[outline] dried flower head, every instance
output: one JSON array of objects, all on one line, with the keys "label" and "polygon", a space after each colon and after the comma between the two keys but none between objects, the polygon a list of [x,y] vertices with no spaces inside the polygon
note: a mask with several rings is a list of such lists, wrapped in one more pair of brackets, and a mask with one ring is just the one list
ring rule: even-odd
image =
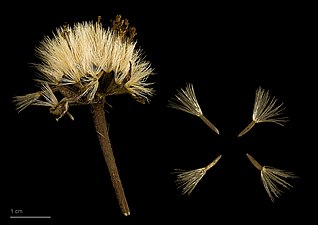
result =
[{"label": "dried flower head", "polygon": [[187,83],[185,88],[183,89],[177,90],[177,92],[175,96],[168,100],[168,105],[166,106],[180,110],[193,115],[197,116],[216,133],[219,134],[219,130],[203,115],[201,108],[198,102],[194,91],[193,84],[189,83]]},{"label": "dried flower head", "polygon": [[210,168],[211,168],[218,162],[222,155],[220,155],[215,159],[210,163],[210,164],[205,167],[193,170],[189,170],[175,169],[172,173],[177,175],[176,183],[178,187],[182,189],[182,194],[186,194],[190,195],[199,182]]},{"label": "dried flower head", "polygon": [[149,101],[148,97],[153,95],[153,90],[150,86],[152,83],[147,82],[148,77],[153,74],[153,69],[148,61],[145,60],[141,49],[136,47],[137,42],[133,39],[136,35],[136,29],[130,26],[127,19],[123,19],[119,14],[112,22],[110,27],[104,29],[101,23],[101,17],[98,17],[97,22],[87,22],[77,23],[73,26],[65,25],[58,28],[51,39],[47,35],[36,49],[37,55],[42,63],[34,64],[36,69],[40,72],[40,77],[36,80],[40,87],[39,91],[21,96],[13,97],[19,112],[29,106],[32,105],[49,107],[50,113],[54,115],[57,121],[65,115],[67,115],[73,120],[73,116],[68,111],[70,106],[75,105],[90,105],[95,127],[115,192],[118,202],[123,214],[127,216],[131,214],[121,182],[117,168],[108,133],[104,105],[108,96],[123,94],[129,94],[140,103],[144,103]]},{"label": "dried flower head", "polygon": [[52,38],[47,35],[36,49],[37,55],[42,62],[33,66],[40,72],[40,78],[37,80],[42,89],[37,92],[21,96],[16,96],[14,100],[19,111],[20,111],[31,105],[49,106],[51,112],[58,119],[68,112],[69,106],[76,105],[90,104],[105,100],[107,96],[122,94],[129,94],[139,102],[145,103],[153,93],[153,89],[149,86],[152,84],[147,82],[147,78],[153,73],[150,62],[145,60],[141,49],[136,47],[137,42],[133,40],[136,34],[136,29],[130,26],[127,20],[118,15],[110,27],[104,28],[100,21],[100,16],[97,22],[87,22],[77,23],[73,26],[65,25],[57,29]]},{"label": "dried flower head", "polygon": [[251,123],[244,129],[239,133],[238,137],[240,137],[248,132],[256,123],[267,122],[272,122],[280,125],[283,126],[283,122],[287,122],[287,117],[282,116],[283,110],[286,108],[283,108],[283,103],[277,105],[277,100],[276,98],[269,95],[269,91],[266,91],[260,87],[256,89],[256,93],[253,112],[252,119]]},{"label": "dried flower head", "polygon": [[279,198],[280,196],[283,192],[278,186],[279,185],[283,187],[284,188],[289,189],[293,186],[284,179],[293,178],[299,178],[292,172],[291,172],[283,170],[268,166],[261,166],[251,155],[247,154],[246,154],[251,163],[259,170],[261,171],[261,179],[265,189],[271,200],[273,203],[275,200],[275,198]]}]

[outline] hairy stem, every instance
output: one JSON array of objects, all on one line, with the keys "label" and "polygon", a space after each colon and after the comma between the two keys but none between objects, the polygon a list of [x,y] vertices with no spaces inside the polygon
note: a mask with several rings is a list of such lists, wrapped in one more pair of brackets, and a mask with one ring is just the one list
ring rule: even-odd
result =
[{"label": "hairy stem", "polygon": [[106,120],[104,108],[104,103],[94,103],[91,109],[93,116],[94,123],[99,140],[108,169],[118,202],[121,209],[122,213],[126,216],[130,215],[130,210],[126,199],[124,190],[121,181],[117,168],[110,141],[108,133]]}]

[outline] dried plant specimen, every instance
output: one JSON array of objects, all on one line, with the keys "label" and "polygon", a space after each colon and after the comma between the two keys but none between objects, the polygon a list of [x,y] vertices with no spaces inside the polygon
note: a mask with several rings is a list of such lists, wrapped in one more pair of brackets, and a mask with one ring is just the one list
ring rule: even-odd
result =
[{"label": "dried plant specimen", "polygon": [[[239,133],[238,138],[250,131],[256,123],[266,122],[270,122],[278,124],[282,126],[285,125],[283,123],[287,121],[287,117],[282,116],[284,110],[283,103],[277,105],[277,99],[269,95],[269,91],[266,91],[260,87],[256,91],[252,120],[248,126]],[[271,200],[274,202],[283,192],[278,185],[282,186],[284,188],[288,189],[292,187],[285,179],[290,178],[299,178],[294,173],[267,166],[262,166],[251,156],[247,153],[247,157],[256,168],[261,171],[261,179],[265,189]],[[193,86],[191,83],[187,83],[186,87],[177,91],[177,94],[169,100],[168,106],[188,113],[199,117],[214,131],[219,134],[218,129],[210,122],[205,118],[203,114],[194,92]],[[200,181],[206,173],[206,171],[216,164],[221,157],[220,154],[212,163],[205,167],[193,170],[186,170],[176,169],[173,173],[177,174],[176,182],[178,187],[182,189],[182,194],[186,194],[190,195]]]},{"label": "dried plant specimen", "polygon": [[101,17],[95,22],[87,22],[77,23],[72,26],[66,25],[58,27],[52,38],[47,35],[36,49],[36,52],[42,63],[34,64],[40,75],[36,81],[40,87],[39,91],[21,96],[15,96],[14,101],[19,112],[31,105],[48,107],[50,112],[58,120],[67,114],[73,121],[74,118],[69,111],[70,107],[75,106],[88,105],[90,106],[97,134],[104,156],[115,192],[121,209],[124,215],[129,215],[130,211],[128,205],[118,172],[109,138],[104,106],[108,98],[115,95],[126,94],[131,95],[133,99],[143,104],[148,102],[154,91],[147,79],[153,72],[150,62],[145,60],[142,49],[137,48],[137,42],[135,41],[136,31],[135,27],[131,27],[127,19],[123,19],[119,14],[111,23],[109,27],[104,28],[101,22]]},{"label": "dried plant specimen", "polygon": [[193,86],[193,84],[189,83],[187,83],[185,88],[178,90],[177,91],[176,95],[170,99],[169,98],[168,105],[166,106],[180,110],[193,115],[197,116],[210,128],[219,135],[219,130],[204,116],[196,97]]},{"label": "dried plant specimen", "polygon": [[247,154],[246,155],[250,161],[261,173],[261,179],[265,189],[272,202],[274,202],[276,197],[278,199],[283,192],[281,188],[279,186],[284,187],[282,188],[288,189],[293,188],[291,187],[293,186],[284,179],[293,178],[299,178],[292,172],[291,172],[283,170],[268,166],[261,166],[251,155]]},{"label": "dried plant specimen", "polygon": [[188,170],[176,169],[171,173],[176,174],[177,174],[177,178],[176,181],[177,187],[182,189],[182,194],[186,194],[190,195],[191,193],[209,169],[211,169],[219,160],[222,156],[223,155],[219,155],[219,156],[206,166],[202,168],[192,170]]},{"label": "dried plant specimen", "polygon": [[280,125],[283,126],[283,123],[287,121],[287,117],[283,116],[282,115],[284,108],[282,103],[278,105],[277,103],[277,99],[274,97],[270,96],[269,91],[266,91],[260,87],[256,89],[256,92],[252,120],[248,126],[239,133],[238,137],[240,137],[247,133],[256,123],[269,122],[275,123]]}]

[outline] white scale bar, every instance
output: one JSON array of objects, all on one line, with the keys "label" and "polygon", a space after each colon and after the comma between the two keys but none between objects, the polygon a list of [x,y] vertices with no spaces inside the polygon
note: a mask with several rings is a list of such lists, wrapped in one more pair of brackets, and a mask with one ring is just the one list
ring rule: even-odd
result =
[{"label": "white scale bar", "polygon": [[52,217],[50,216],[10,216],[10,218],[19,218],[23,219],[36,218],[40,218],[38,219],[43,218],[49,219]]}]

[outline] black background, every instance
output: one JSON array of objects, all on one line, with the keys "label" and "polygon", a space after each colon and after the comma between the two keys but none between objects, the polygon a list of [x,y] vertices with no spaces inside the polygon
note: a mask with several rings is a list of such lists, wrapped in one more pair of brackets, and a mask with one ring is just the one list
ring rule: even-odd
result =
[{"label": "black background", "polygon": [[[316,168],[314,157],[317,148],[314,144],[316,130],[315,121],[316,114],[315,83],[316,69],[312,71],[316,55],[313,37],[311,6],[287,5],[228,5],[220,6],[182,4],[178,6],[151,3],[140,5],[110,5],[102,11],[83,16],[72,16],[76,13],[60,9],[65,14],[41,13],[15,14],[3,20],[2,43],[3,47],[2,66],[1,102],[3,171],[4,175],[4,214],[9,224],[25,224],[32,219],[9,219],[12,209],[23,210],[23,215],[50,215],[52,219],[31,220],[43,224],[63,224],[68,221],[87,221],[91,224],[208,224],[233,221],[248,224],[276,221],[287,223],[301,218],[302,222],[315,220],[314,214],[317,202],[313,184]],[[36,72],[29,64],[38,61],[33,50],[46,34],[51,36],[55,28],[67,23],[95,20],[100,14],[105,27],[119,13],[137,28],[137,42],[154,68],[156,74],[150,78],[156,91],[149,104],[141,105],[128,96],[115,96],[108,100],[112,108],[106,106],[111,140],[117,164],[131,212],[129,217],[123,216],[118,205],[88,107],[74,107],[70,109],[76,121],[64,117],[57,123],[44,107],[30,107],[18,114],[12,101],[13,96],[26,94],[36,90],[35,82]],[[271,123],[260,123],[240,139],[237,134],[251,121],[256,88],[260,86],[267,90],[287,107],[285,113],[291,120],[283,126]],[[294,187],[287,191],[274,203],[270,201],[261,182],[260,174],[246,158],[245,153],[251,154],[259,163],[293,172],[301,178],[289,181]],[[204,114],[220,131],[220,135],[215,134],[198,117],[166,107],[168,99],[175,94],[177,89],[184,87],[187,82],[192,83],[198,100]],[[196,169],[207,165],[221,153],[223,157],[203,178],[190,196],[181,196],[170,173],[176,168],[185,169]]]}]

